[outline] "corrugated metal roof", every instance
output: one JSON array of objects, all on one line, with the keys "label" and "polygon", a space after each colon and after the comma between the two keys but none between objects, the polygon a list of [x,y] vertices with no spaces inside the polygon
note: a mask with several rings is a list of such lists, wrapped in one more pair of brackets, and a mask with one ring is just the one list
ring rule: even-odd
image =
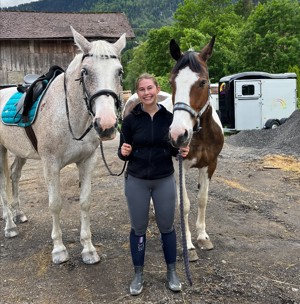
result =
[{"label": "corrugated metal roof", "polygon": [[135,36],[131,26],[125,14],[123,13],[52,13],[30,12],[12,12],[0,11],[0,40],[13,39],[64,39],[73,38],[70,26],[73,26],[75,30],[87,38],[96,39],[103,38],[109,39],[118,38],[124,33],[126,33],[126,38],[131,39],[135,38]]}]

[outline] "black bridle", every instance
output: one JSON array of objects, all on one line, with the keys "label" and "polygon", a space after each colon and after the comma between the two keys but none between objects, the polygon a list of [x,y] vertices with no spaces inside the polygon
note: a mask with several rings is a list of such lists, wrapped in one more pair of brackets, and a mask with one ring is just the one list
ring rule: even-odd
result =
[{"label": "black bridle", "polygon": [[188,112],[196,121],[196,123],[193,129],[194,133],[195,133],[199,132],[201,128],[200,123],[200,118],[210,104],[209,98],[206,103],[203,107],[199,112],[195,111],[191,106],[185,103],[181,102],[176,103],[173,108],[173,113],[178,110],[182,110]]},{"label": "black bridle", "polygon": [[[103,89],[98,91],[92,95],[87,90],[85,82],[85,78],[88,73],[86,69],[82,68],[80,75],[80,77],[75,81],[79,81],[80,84],[82,84],[85,104],[88,112],[90,116],[95,117],[95,114],[93,110],[93,104],[95,99],[100,96],[104,95],[113,97],[115,105],[117,111],[121,116],[121,108],[122,102],[119,96],[113,91],[109,89]],[[74,140],[82,140],[89,132],[93,127],[93,121],[85,131],[80,137],[76,137],[73,132],[70,122],[67,94],[66,77],[66,72],[64,75],[64,84],[65,96],[66,112],[68,120],[68,124],[70,132]],[[102,55],[98,58],[105,59],[117,59],[118,57],[114,55]],[[87,57],[93,57],[93,54],[83,54],[81,62]]]}]

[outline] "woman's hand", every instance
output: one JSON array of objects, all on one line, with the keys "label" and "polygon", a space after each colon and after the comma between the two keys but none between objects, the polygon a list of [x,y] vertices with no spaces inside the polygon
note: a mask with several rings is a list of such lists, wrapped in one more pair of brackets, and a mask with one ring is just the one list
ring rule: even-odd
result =
[{"label": "woman's hand", "polygon": [[125,157],[129,156],[132,151],[132,146],[130,144],[124,143],[123,144],[121,147],[121,154]]},{"label": "woman's hand", "polygon": [[184,146],[186,147],[181,147],[179,150],[180,153],[183,158],[185,158],[188,154],[190,149],[189,146]]}]

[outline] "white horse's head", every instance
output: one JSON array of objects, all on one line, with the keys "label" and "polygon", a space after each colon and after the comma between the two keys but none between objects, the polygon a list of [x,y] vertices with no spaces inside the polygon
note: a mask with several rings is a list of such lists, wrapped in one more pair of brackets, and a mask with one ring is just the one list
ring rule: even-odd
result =
[{"label": "white horse's head", "polygon": [[194,131],[199,130],[201,117],[207,108],[209,103],[209,79],[207,61],[212,53],[215,38],[213,37],[209,43],[199,52],[189,51],[183,54],[180,49],[177,43],[172,39],[170,43],[170,52],[176,63],[172,71],[170,80],[172,88],[172,96],[174,116],[169,133],[172,145],[176,147],[185,146],[189,144],[191,140]]},{"label": "white horse's head", "polygon": [[[76,66],[73,62],[73,68],[76,68],[78,77],[81,81],[84,93],[90,113],[94,116],[93,121],[94,127],[102,141],[115,138],[117,127],[117,117],[116,112],[121,106],[120,98],[121,82],[123,71],[120,59],[121,52],[124,48],[126,44],[125,32],[115,43],[111,43],[101,40],[90,42],[71,27],[75,43],[83,53],[75,56]],[[72,63],[67,70],[72,69]]]}]

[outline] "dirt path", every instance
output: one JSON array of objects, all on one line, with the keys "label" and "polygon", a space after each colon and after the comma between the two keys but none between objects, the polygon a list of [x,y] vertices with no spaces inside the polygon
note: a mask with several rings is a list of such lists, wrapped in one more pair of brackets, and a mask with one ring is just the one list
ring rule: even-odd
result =
[{"label": "dirt path", "polygon": [[[79,228],[80,230],[78,177],[74,166],[69,166],[62,171],[62,187],[65,204],[61,215],[64,242],[69,251],[70,259],[67,263],[60,265],[53,265],[51,261],[52,240],[50,236],[52,223],[47,204],[47,193],[42,174],[41,163],[34,161],[28,161],[24,168],[20,186],[24,209],[29,219],[27,223],[19,225],[20,235],[13,239],[4,239],[4,223],[1,219],[0,248],[0,304],[25,303],[59,304],[100,303],[229,303],[293,304],[300,303],[300,178],[299,171],[290,171],[298,166],[300,162],[284,157],[265,158],[258,156],[255,149],[232,146],[226,143],[219,159],[219,165],[211,183],[207,216],[207,230],[215,246],[214,250],[206,252],[197,249],[200,259],[196,262],[190,264],[193,286],[189,286],[186,280],[182,258],[178,256],[178,273],[183,282],[183,292],[175,294],[168,290],[165,283],[165,267],[157,229],[153,219],[150,223],[148,233],[145,273],[145,287],[143,293],[137,297],[129,296],[128,287],[132,277],[132,270],[128,244],[129,221],[123,191],[123,176],[115,177],[109,176],[100,157],[95,171],[92,191],[91,226],[94,242],[102,261],[96,265],[84,265],[81,260],[81,246],[79,242]],[[191,227],[195,229],[197,185],[196,180],[196,171],[191,171],[187,179],[192,204]],[[116,155],[117,140],[103,144],[108,161],[113,171],[118,172],[122,166]],[[178,232],[179,248],[181,243],[179,218],[177,214],[176,228]]]}]

